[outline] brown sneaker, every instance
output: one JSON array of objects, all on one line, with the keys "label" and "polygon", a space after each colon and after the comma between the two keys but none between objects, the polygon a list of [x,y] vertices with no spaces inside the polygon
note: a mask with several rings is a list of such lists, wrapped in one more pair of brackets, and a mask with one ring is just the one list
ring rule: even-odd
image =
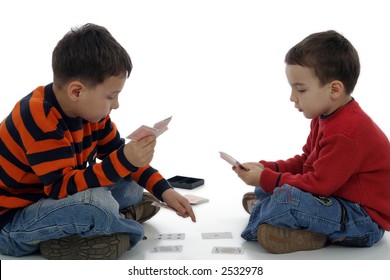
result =
[{"label": "brown sneaker", "polygon": [[117,259],[130,248],[130,239],[128,233],[116,233],[111,235],[99,236],[95,236],[84,238],[77,235],[72,235],[57,239],[44,241],[40,243],[40,252],[44,258],[54,260],[115,260]]},{"label": "brown sneaker", "polygon": [[289,253],[298,251],[315,250],[324,247],[327,241],[327,236],[324,234],[311,232],[303,229],[295,229],[283,228],[274,226],[267,224],[261,224],[258,229],[257,234],[258,241],[261,246],[265,249],[271,253],[278,254]]},{"label": "brown sneaker", "polygon": [[156,215],[160,208],[155,206],[151,205],[154,201],[158,201],[153,195],[148,192],[144,192],[143,194],[142,201],[140,204],[131,206],[121,210],[121,211],[125,216],[128,219],[132,219],[138,221],[139,223],[143,223],[151,218],[155,215]]},{"label": "brown sneaker", "polygon": [[254,192],[249,192],[245,194],[244,195],[242,199],[242,203],[243,207],[247,213],[251,214],[253,208],[259,201],[259,200],[256,196]]}]

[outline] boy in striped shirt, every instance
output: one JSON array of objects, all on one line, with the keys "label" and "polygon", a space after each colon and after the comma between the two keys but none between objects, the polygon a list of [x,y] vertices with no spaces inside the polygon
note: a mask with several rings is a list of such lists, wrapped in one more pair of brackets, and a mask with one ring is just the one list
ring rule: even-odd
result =
[{"label": "boy in striped shirt", "polygon": [[0,254],[22,256],[40,250],[43,256],[50,259],[116,259],[142,239],[144,232],[140,223],[152,217],[159,210],[151,204],[156,198],[165,202],[183,217],[190,217],[195,223],[195,216],[189,202],[172,188],[159,172],[149,165],[153,157],[156,140],[153,135],[125,144],[110,117],[111,110],[119,108],[118,97],[132,69],[131,59],[125,50],[104,27],[92,24],[86,24],[67,33],[58,43],[53,52],[52,63],[54,78],[53,83],[38,88],[18,102],[10,114],[0,125]]}]

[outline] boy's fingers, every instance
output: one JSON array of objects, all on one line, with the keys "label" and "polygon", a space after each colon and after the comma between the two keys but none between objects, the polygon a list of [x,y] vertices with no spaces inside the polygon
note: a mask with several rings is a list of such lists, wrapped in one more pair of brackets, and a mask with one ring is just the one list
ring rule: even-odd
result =
[{"label": "boy's fingers", "polygon": [[150,136],[145,137],[138,141],[139,144],[143,147],[145,147],[151,144],[156,141],[156,137],[154,135],[150,135]]},{"label": "boy's fingers", "polygon": [[188,201],[187,200],[185,201],[179,201],[178,207],[175,210],[184,218],[188,217],[189,216],[193,222],[196,222],[196,218],[191,206],[190,205]]},{"label": "boy's fingers", "polygon": [[188,201],[185,203],[183,204],[185,205],[183,205],[185,209],[187,214],[190,216],[192,221],[195,222],[196,222],[196,218],[192,208]]}]

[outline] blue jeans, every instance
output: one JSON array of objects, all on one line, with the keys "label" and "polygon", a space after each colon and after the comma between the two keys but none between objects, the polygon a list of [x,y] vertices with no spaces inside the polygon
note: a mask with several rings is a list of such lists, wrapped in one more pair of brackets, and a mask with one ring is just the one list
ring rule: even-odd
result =
[{"label": "blue jeans", "polygon": [[294,228],[303,228],[313,232],[323,233],[328,236],[328,241],[334,243],[346,246],[357,247],[368,247],[379,241],[384,236],[384,230],[377,225],[359,204],[334,197],[323,198],[314,196],[310,193],[302,191],[294,187],[287,185],[281,187],[275,188],[272,193],[266,193],[259,187],[255,187],[255,193],[260,202],[255,205],[250,216],[249,222],[246,228],[241,235],[245,240],[257,240],[257,230],[260,224],[265,223],[279,227]]},{"label": "blue jeans", "polygon": [[39,249],[39,243],[46,240],[57,239],[70,235],[77,234],[84,237],[113,234],[111,233],[128,233],[130,238],[130,243],[132,247],[143,238],[144,232],[143,227],[137,222],[133,220],[127,219],[119,211],[124,208],[141,202],[144,189],[133,181],[127,179],[123,179],[113,186],[89,189],[75,194],[59,200],[53,199],[42,199],[35,203],[17,212],[12,221],[4,226],[0,233],[0,253],[4,255],[22,256],[33,253]]}]

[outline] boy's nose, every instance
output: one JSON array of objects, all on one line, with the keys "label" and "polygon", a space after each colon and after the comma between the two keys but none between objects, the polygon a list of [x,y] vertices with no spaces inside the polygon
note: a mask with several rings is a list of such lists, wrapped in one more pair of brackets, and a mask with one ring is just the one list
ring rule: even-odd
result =
[{"label": "boy's nose", "polygon": [[111,109],[115,109],[114,110],[119,108],[119,101],[117,96],[112,104]]},{"label": "boy's nose", "polygon": [[291,91],[290,100],[290,101],[296,103],[297,101],[296,96],[293,91],[292,93]]}]

